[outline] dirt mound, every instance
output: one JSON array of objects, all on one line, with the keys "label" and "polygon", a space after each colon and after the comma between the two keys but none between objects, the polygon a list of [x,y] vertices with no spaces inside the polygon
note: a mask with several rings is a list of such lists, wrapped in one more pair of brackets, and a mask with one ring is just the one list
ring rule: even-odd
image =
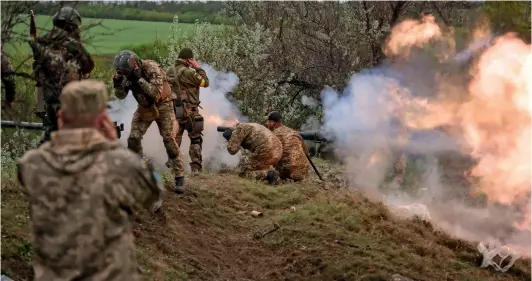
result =
[{"label": "dirt mound", "polygon": [[[386,207],[379,203],[372,202],[355,192],[344,189],[324,189],[322,185],[314,183],[300,184],[289,184],[273,187],[239,178],[233,175],[202,174],[188,179],[188,194],[179,197],[171,192],[166,193],[162,214],[137,213],[134,218],[137,249],[141,272],[151,280],[357,280],[368,273],[383,276],[397,274],[417,280],[527,280],[531,278],[529,261],[519,261],[506,273],[498,273],[491,269],[480,269],[481,257],[473,244],[455,239],[433,228],[429,223],[418,220],[400,221],[391,216]],[[2,270],[16,280],[31,280],[30,258],[27,247],[27,224],[24,205],[17,188],[8,186],[2,181]],[[279,225],[280,229],[260,239],[253,238],[255,233],[271,229],[274,223]],[[263,212],[263,217],[255,218],[249,214],[253,209]]]}]

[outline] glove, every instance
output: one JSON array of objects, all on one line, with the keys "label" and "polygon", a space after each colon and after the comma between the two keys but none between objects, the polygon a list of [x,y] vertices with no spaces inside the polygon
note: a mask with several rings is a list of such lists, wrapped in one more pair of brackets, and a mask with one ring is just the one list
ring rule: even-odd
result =
[{"label": "glove", "polygon": [[223,134],[223,136],[228,142],[231,137],[232,133],[232,129],[230,128],[229,128],[225,130]]},{"label": "glove", "polygon": [[120,87],[121,87],[123,79],[123,76],[118,74],[115,74],[113,77],[113,84],[115,88]]}]

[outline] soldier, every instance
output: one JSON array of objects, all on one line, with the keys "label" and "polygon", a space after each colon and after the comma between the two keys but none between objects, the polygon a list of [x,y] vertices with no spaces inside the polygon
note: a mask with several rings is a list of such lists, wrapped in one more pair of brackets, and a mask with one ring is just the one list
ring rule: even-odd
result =
[{"label": "soldier", "polygon": [[[57,130],[57,112],[60,107],[59,99],[62,89],[67,83],[87,77],[94,68],[94,62],[91,56],[82,45],[80,35],[79,27],[81,23],[81,18],[78,12],[74,9],[70,7],[63,7],[52,17],[53,25],[52,30],[47,34],[41,37],[33,39],[29,42],[34,54],[34,60],[33,70],[37,81],[36,90],[36,94],[39,95],[41,90],[44,100],[48,126],[46,126],[45,131],[39,144],[40,145],[49,140],[51,132]],[[37,109],[36,115],[40,116],[45,115]],[[41,99],[38,97],[38,104]]]},{"label": "soldier", "polygon": [[173,92],[177,94],[176,105],[176,118],[179,122],[179,128],[175,138],[180,148],[184,131],[187,130],[190,140],[189,153],[191,162],[190,163],[191,169],[193,173],[202,171],[202,142],[203,144],[202,132],[204,128],[204,119],[199,113],[198,107],[200,106],[200,87],[209,87],[209,81],[205,72],[194,59],[192,50],[188,48],[184,48],[180,52],[174,66],[169,67],[167,70],[168,77],[172,87]]},{"label": "soldier", "polygon": [[175,192],[179,194],[184,193],[184,171],[182,155],[175,139],[175,134],[178,124],[175,118],[174,107],[173,102],[176,97],[172,95],[165,71],[159,64],[152,60],[142,60],[133,52],[129,50],[123,50],[114,58],[114,66],[117,72],[113,78],[114,87],[117,98],[124,99],[130,90],[138,103],[138,107],[133,116],[130,135],[128,139],[128,148],[142,156],[142,138],[154,120],[156,122],[166,150],[169,159],[166,166],[172,169],[175,181]]},{"label": "soldier", "polygon": [[84,80],[70,83],[64,87],[60,99],[62,107],[58,112],[58,131],[51,133],[51,140],[38,148],[27,152],[18,162],[18,179],[25,191],[29,203],[32,234],[34,281],[63,280],[138,280],[131,220],[132,210],[140,204],[152,212],[156,212],[161,208],[163,187],[158,175],[154,173],[152,167],[136,154],[123,147],[117,138],[115,128],[107,110],[108,93],[105,83],[93,80]]},{"label": "soldier", "polygon": [[12,110],[12,104],[14,100],[16,90],[16,86],[14,72],[10,59],[7,55],[6,56],[2,50],[1,57],[1,80],[3,85],[5,89],[5,105],[2,107],[9,110]]},{"label": "soldier", "polygon": [[279,174],[273,167],[278,163],[282,155],[282,145],[279,139],[269,130],[261,124],[253,123],[239,123],[233,128],[229,128],[223,133],[223,137],[228,141],[227,150],[232,155],[237,153],[241,147],[251,152],[250,158],[240,163],[240,176],[244,176],[252,179],[261,180],[267,180],[269,184],[273,184],[277,182]]},{"label": "soldier", "polygon": [[275,168],[280,174],[280,178],[284,180],[289,179],[295,181],[300,181],[308,177],[309,166],[308,161],[306,156],[307,150],[303,140],[298,132],[283,125],[282,120],[282,115],[278,111],[273,111],[268,116],[267,127],[272,131],[274,135],[278,137],[282,144],[282,157]]}]

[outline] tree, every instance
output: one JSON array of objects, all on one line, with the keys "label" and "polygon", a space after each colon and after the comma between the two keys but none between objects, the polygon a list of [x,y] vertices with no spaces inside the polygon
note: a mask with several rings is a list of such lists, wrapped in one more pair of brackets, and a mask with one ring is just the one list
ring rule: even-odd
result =
[{"label": "tree", "polygon": [[494,31],[499,32],[517,32],[521,37],[521,38],[530,43],[531,39],[531,5],[530,1],[491,1],[485,3],[482,7],[483,11],[486,13],[490,20]]}]

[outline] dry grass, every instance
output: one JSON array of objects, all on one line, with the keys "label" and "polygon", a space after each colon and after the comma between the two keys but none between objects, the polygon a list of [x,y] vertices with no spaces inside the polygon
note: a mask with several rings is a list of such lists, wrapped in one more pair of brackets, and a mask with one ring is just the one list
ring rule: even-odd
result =
[{"label": "dry grass", "polygon": [[[170,192],[165,195],[164,212],[158,215],[139,213],[134,217],[139,261],[144,274],[152,280],[358,280],[365,275],[364,280],[387,280],[393,274],[399,274],[417,280],[476,280],[531,280],[530,261],[519,260],[506,274],[480,268],[481,257],[473,244],[453,238],[437,230],[429,223],[416,219],[404,221],[395,219],[381,203],[373,202],[355,192],[340,188],[332,188],[316,183],[290,184],[274,187],[238,178],[231,174],[202,174],[188,179],[189,189],[187,196],[179,197]],[[29,280],[32,276],[30,265],[32,247],[28,244],[27,205],[14,181],[2,179],[2,271],[16,280]],[[253,238],[254,233],[271,228],[275,222],[280,226],[279,230],[259,240]],[[264,217],[254,219],[249,213],[253,210],[263,211]]]}]

